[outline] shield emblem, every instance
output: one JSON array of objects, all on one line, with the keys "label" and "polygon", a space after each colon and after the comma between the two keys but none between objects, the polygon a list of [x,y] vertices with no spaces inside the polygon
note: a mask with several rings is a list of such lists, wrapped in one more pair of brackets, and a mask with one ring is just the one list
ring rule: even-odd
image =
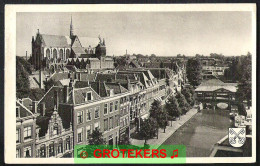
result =
[{"label": "shield emblem", "polygon": [[240,147],[245,143],[246,139],[246,131],[245,127],[241,127],[243,128],[229,128],[229,142],[231,146],[236,147]]}]

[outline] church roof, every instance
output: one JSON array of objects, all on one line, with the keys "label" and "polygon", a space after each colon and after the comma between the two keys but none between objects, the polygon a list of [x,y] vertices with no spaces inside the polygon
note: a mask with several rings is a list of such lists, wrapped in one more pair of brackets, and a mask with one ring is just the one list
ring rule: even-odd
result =
[{"label": "church roof", "polygon": [[79,37],[78,35],[78,38],[83,48],[84,47],[86,48],[90,46],[92,47],[96,47],[99,43],[99,39],[94,37]]},{"label": "church roof", "polygon": [[45,46],[50,47],[69,47],[70,40],[67,39],[69,38],[65,36],[53,35],[41,34],[42,39]]},{"label": "church roof", "polygon": [[83,47],[72,47],[72,49],[75,54],[79,54],[79,55],[83,54],[87,54],[86,53]]}]

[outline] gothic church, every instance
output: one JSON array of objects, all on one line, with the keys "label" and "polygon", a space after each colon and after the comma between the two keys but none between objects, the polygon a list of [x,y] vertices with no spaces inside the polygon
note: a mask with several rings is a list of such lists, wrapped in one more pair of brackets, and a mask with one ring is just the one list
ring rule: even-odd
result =
[{"label": "gothic church", "polygon": [[106,51],[105,40],[100,38],[100,36],[97,38],[84,37],[80,37],[74,34],[72,20],[71,18],[70,31],[70,36],[62,36],[56,35],[42,34],[38,31],[35,37],[36,38],[32,37],[32,64],[36,70],[43,69],[48,68],[46,69],[51,69],[62,68],[67,65],[73,65],[81,69],[114,69],[114,62],[112,58],[106,56]]}]

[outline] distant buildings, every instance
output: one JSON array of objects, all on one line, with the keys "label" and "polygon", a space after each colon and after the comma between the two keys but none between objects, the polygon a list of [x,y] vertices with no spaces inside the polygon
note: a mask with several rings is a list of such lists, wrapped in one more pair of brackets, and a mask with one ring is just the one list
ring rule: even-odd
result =
[{"label": "distant buildings", "polygon": [[227,65],[222,63],[219,59],[211,58],[201,58],[202,70],[203,79],[212,79],[219,78],[219,77],[224,75],[225,70],[229,68]]},{"label": "distant buildings", "polygon": [[232,106],[233,105],[237,105],[235,98],[237,96],[235,96],[237,89],[237,84],[235,83],[225,83],[217,79],[210,79],[212,80],[207,80],[201,83],[195,90],[197,98],[198,101],[204,103],[202,104],[207,104],[211,105],[211,106],[214,110],[218,103],[225,103],[229,106],[228,107],[227,109],[231,110]]}]

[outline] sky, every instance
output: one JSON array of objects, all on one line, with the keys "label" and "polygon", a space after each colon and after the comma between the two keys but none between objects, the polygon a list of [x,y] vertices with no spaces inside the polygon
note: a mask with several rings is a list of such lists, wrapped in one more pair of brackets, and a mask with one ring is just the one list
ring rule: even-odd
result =
[{"label": "sky", "polygon": [[221,53],[228,56],[245,55],[248,51],[252,53],[252,21],[250,12],[224,12],[219,12],[95,12],[73,13],[17,13],[16,28],[16,52],[18,56],[25,56],[26,50],[30,56],[31,52],[31,44],[32,36],[36,35],[38,28],[41,34],[64,35],[69,37],[69,32],[71,16],[73,20],[74,34],[86,37],[98,37],[105,38],[107,49],[107,55],[124,55],[127,49],[127,54],[138,54],[149,55],[154,54],[158,56],[175,56],[178,54],[183,54],[187,56],[193,56],[197,54],[209,55],[211,53]]}]

